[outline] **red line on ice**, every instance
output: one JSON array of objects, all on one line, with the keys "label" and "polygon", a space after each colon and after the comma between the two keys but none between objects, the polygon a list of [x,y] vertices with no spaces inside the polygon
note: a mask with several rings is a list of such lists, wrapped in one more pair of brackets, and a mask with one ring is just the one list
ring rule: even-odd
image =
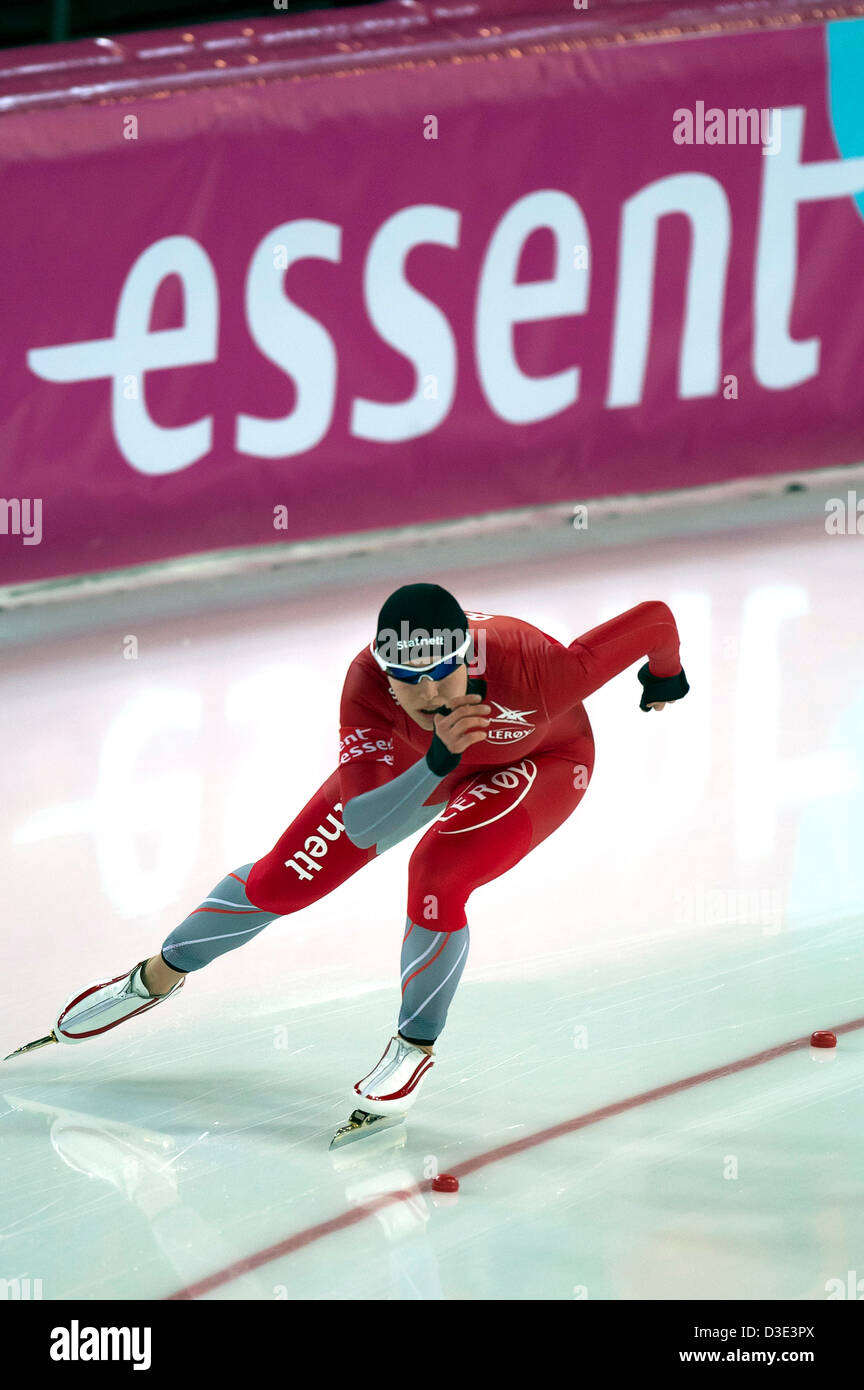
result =
[{"label": "red line on ice", "polygon": [[[448,1168],[448,1173],[460,1178],[490,1165],[604,1120],[717,1079],[761,1065],[809,1045],[809,1035],[722,1065],[666,1084],[610,1104],[493,1149]],[[411,1198],[414,1194],[432,1190],[432,1178],[415,1185],[411,1191],[393,1191],[304,1230],[240,1259],[234,1263],[168,1296],[168,1300],[195,1299],[232,1280],[257,1269],[275,1259],[292,1254],[327,1236],[346,1229],[367,1219],[383,1208]],[[838,1036],[864,1027],[864,1017],[833,1028]]]}]

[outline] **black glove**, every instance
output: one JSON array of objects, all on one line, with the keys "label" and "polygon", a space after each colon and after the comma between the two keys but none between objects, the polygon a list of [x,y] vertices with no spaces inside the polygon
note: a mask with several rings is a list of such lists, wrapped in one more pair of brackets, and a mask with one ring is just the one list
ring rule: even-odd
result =
[{"label": "black glove", "polygon": [[426,755],[426,763],[430,770],[438,777],[444,777],[458,766],[461,760],[461,754],[452,753],[441,740],[436,731]]},{"label": "black glove", "polygon": [[676,675],[671,677],[658,677],[651,674],[648,661],[636,674],[643,687],[643,693],[640,702],[640,709],[648,713],[652,703],[677,700],[683,698],[688,692],[690,688],[683,669]]}]

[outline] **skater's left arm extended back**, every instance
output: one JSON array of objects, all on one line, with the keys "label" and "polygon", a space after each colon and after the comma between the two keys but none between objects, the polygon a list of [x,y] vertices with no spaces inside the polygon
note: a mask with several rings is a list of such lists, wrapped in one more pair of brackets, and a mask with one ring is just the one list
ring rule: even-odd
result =
[{"label": "skater's left arm extended back", "polygon": [[648,710],[653,702],[670,702],[683,697],[689,689],[680,661],[678,629],[671,611],[663,601],[649,601],[638,605],[585,633],[566,647],[551,641],[536,649],[533,654],[548,716],[554,718],[586,698],[637,661],[646,657],[649,661],[639,670],[639,679],[644,688],[640,708]]}]

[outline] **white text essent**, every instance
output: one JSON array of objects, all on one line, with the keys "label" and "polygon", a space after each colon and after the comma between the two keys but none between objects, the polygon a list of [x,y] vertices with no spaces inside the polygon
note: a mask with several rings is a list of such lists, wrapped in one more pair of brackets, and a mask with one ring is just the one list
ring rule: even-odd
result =
[{"label": "white text essent", "polygon": [[[213,446],[214,418],[210,413],[181,426],[161,427],[150,417],[143,383],[146,374],[218,360],[220,291],[216,270],[205,248],[192,237],[176,234],[150,244],[136,259],[119,291],[113,334],[102,339],[33,348],[26,355],[31,372],[50,382],[111,381],[111,421],[118,449],[130,466],[144,474],[172,474],[204,458]],[[540,189],[520,198],[504,211],[492,232],[479,267],[473,325],[475,367],[487,406],[500,420],[519,426],[550,419],[580,400],[580,367],[541,376],[523,374],[514,349],[514,325],[583,315],[588,308],[591,260],[575,266],[572,248],[590,248],[589,227],[577,199],[561,189]],[[659,178],[634,193],[621,206],[618,265],[605,408],[637,407],[642,401],[652,328],[654,275],[659,220],[672,213],[687,216],[691,233],[677,381],[679,399],[714,397],[721,389],[724,305],[732,238],[732,209],[723,183],[712,174],[690,171]],[[362,281],[365,310],[374,332],[415,369],[415,388],[408,398],[392,403],[354,396],[348,418],[348,432],[357,439],[395,443],[430,434],[444,422],[456,397],[458,348],[450,322],[438,306],[409,283],[404,268],[411,249],[428,243],[459,252],[462,213],[439,204],[412,204],[393,213],[377,228],[366,253]],[[287,458],[311,451],[326,437],[333,421],[340,364],[338,347],[326,326],[289,299],[284,286],[286,270],[307,259],[341,263],[343,229],[336,223],[308,217],[269,228],[252,252],[244,284],[246,329],[262,355],[293,380],[297,395],[291,412],[273,419],[238,412],[234,420],[233,443],[238,454],[259,458]],[[801,163],[805,107],[783,107],[783,149],[762,164],[752,303],[754,377],[767,390],[788,390],[818,374],[820,339],[794,340],[788,332],[798,273],[797,233],[799,204],[852,196],[864,190],[864,157]],[[556,242],[555,276],[522,284],[516,280],[522,248],[537,228],[550,228]],[[171,274],[180,277],[186,317],[181,327],[150,332],[151,313],[159,286]]]}]

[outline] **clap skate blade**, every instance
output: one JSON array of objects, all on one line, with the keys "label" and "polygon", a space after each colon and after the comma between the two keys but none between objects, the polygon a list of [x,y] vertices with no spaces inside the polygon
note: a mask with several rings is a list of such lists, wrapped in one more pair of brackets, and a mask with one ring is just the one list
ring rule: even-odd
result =
[{"label": "clap skate blade", "polygon": [[49,1035],[33,1041],[18,1048],[3,1058],[4,1061],[9,1060],[15,1057],[32,1051],[53,1043],[60,1042],[53,1031]]},{"label": "clap skate blade", "polygon": [[376,1115],[356,1109],[347,1122],[336,1131],[329,1145],[330,1150],[338,1148],[374,1133],[378,1133],[403,1123],[406,1116],[397,1114],[385,1115]]}]

